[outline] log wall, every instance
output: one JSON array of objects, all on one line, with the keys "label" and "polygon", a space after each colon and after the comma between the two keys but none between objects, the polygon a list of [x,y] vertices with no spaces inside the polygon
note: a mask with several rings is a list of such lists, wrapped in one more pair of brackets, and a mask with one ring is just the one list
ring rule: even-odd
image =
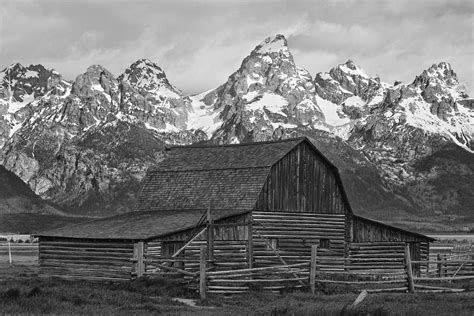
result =
[{"label": "log wall", "polygon": [[349,211],[346,206],[334,171],[331,166],[317,155],[310,146],[305,143],[301,143],[275,164],[271,168],[270,173],[259,197],[256,205],[256,209],[265,211],[288,212],[305,212],[316,213],[345,214]]},{"label": "log wall", "polygon": [[412,242],[428,242],[428,239],[416,234],[405,231],[392,227],[363,218],[356,216],[352,216],[352,241],[356,243],[363,242],[395,242],[399,241]]},{"label": "log wall", "polygon": [[281,258],[288,264],[304,262],[309,262],[311,254],[311,245],[318,245],[318,253],[337,260],[343,259],[345,251],[345,215],[341,214],[323,214],[283,212],[261,212],[253,211],[253,217],[255,222],[254,227],[254,256],[255,266],[265,266],[278,264],[282,264],[281,260],[275,254],[272,248],[276,248]]},{"label": "log wall", "polygon": [[404,267],[404,252],[405,242],[369,242],[365,243],[351,243],[349,246],[350,251],[346,266],[346,270],[352,272],[361,273],[365,272],[369,273],[403,271]]},{"label": "log wall", "polygon": [[[249,239],[248,241],[250,215],[246,214],[244,215],[236,216],[215,222],[212,229],[213,233],[214,261],[209,263],[216,270],[223,270],[247,268],[249,261]],[[177,259],[172,262],[170,258],[175,252],[183,246],[196,234],[206,227],[203,226],[194,230],[190,230],[178,233],[148,241],[145,247],[145,258],[147,259],[146,270],[147,273],[158,274],[164,271],[163,269],[158,269],[157,263],[164,263],[181,268],[189,272],[199,272],[200,245],[207,245],[208,235],[208,229],[187,246],[183,252],[177,256]]]},{"label": "log wall", "polygon": [[133,241],[127,241],[84,240],[63,238],[53,238],[39,237],[39,262],[40,266],[39,275],[47,277],[59,277],[67,279],[102,280],[130,280],[132,268],[133,248]]}]

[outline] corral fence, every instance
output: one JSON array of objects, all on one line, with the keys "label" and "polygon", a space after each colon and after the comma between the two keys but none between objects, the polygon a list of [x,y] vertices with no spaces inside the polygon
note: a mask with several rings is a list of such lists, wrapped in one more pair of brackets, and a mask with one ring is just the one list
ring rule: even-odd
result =
[{"label": "corral fence", "polygon": [[461,292],[465,289],[454,288],[457,281],[465,281],[474,280],[474,261],[471,255],[461,257],[445,256],[438,254],[435,258],[431,257],[426,260],[411,260],[410,250],[408,245],[393,243],[392,250],[385,249],[380,246],[381,251],[376,251],[377,245],[366,245],[357,249],[364,252],[363,256],[354,255],[351,248],[351,255],[345,260],[344,264],[330,263],[332,258],[320,257],[316,258],[315,285],[327,284],[352,286],[365,289],[369,292],[408,292],[412,293],[416,291],[429,292]]},{"label": "corral fence", "polygon": [[5,264],[11,265],[15,265],[19,264],[22,265],[37,264],[38,262],[39,247],[38,243],[22,243],[18,242],[2,241],[0,244],[0,263]]},{"label": "corral fence", "polygon": [[[295,289],[308,289],[313,293],[322,287],[329,285],[339,285],[352,287],[369,292],[408,292],[412,293],[416,291],[429,292],[459,292],[465,289],[453,288],[456,281],[467,280],[474,280],[474,260],[411,260],[409,246],[402,243],[394,243],[391,250],[383,249],[381,245],[354,245],[351,254],[348,258],[337,258],[325,255],[318,255],[318,246],[311,246],[311,260],[307,262],[291,264],[283,264],[265,267],[237,269],[222,269],[216,270],[212,260],[208,260],[206,245],[199,245],[199,265],[191,271],[184,269],[182,265],[186,263],[184,258],[172,257],[150,260],[146,260],[147,264],[151,264],[160,271],[142,273],[151,277],[156,276],[177,276],[186,281],[189,286],[199,290],[202,299],[208,294],[230,294],[243,293],[252,290],[278,292]],[[444,283],[452,283],[449,287]],[[437,282],[435,287],[431,282]],[[134,262],[138,264],[136,257]]]}]

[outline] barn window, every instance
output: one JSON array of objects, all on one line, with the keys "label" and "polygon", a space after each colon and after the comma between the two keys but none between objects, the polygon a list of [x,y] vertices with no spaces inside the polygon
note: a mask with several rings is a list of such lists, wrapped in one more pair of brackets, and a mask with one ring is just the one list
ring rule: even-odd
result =
[{"label": "barn window", "polygon": [[329,249],[330,247],[330,240],[328,239],[324,239],[324,238],[319,240],[319,247],[323,249]]}]

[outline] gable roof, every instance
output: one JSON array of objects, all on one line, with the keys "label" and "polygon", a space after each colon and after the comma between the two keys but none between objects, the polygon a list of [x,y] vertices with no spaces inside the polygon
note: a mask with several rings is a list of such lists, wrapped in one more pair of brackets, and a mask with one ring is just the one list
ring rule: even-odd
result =
[{"label": "gable roof", "polygon": [[210,145],[198,146],[194,145],[186,146],[177,146],[168,148],[166,152],[166,159],[152,169],[158,171],[179,171],[202,170],[251,168],[270,167],[279,160],[300,143],[307,139],[303,137],[276,141],[247,143],[228,145]]},{"label": "gable roof", "polygon": [[217,209],[249,210],[253,209],[269,173],[271,166],[283,157],[296,146],[307,139],[305,138],[297,138],[278,141],[228,145],[180,146],[172,147],[167,150],[165,159],[156,166],[149,169],[145,178],[143,188],[136,207],[137,211],[161,211],[171,209],[183,209],[206,208],[211,205]]},{"label": "gable roof", "polygon": [[[207,210],[171,210],[160,212],[133,212],[77,224],[35,234],[36,237],[62,237],[82,239],[106,239],[147,240],[194,228],[206,211]],[[246,213],[245,211],[231,210],[213,210],[213,217],[215,221],[228,217],[239,215]]]},{"label": "gable roof", "polygon": [[178,171],[154,171],[147,174],[143,188],[138,200],[137,206],[137,210],[142,211],[163,211],[171,209],[184,209],[207,208],[212,204],[212,208],[223,209],[233,209],[252,210],[255,204],[267,177],[269,172],[269,167],[263,167],[259,168],[233,169],[198,170]]}]

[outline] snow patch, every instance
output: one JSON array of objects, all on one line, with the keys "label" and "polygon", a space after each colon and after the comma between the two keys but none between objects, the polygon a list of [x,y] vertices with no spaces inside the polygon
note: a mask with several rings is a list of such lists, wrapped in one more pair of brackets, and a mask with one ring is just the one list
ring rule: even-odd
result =
[{"label": "snow patch", "polygon": [[343,102],[345,106],[361,107],[367,103],[358,96],[352,96],[348,98]]},{"label": "snow patch", "polygon": [[28,70],[24,75],[25,78],[38,77],[39,77],[39,73],[36,71]]},{"label": "snow patch", "polygon": [[342,64],[341,66],[340,64],[340,69],[344,72],[349,74],[359,76],[368,79],[370,78],[362,69],[356,66],[355,69],[352,69],[348,67],[344,64]]},{"label": "snow patch", "polygon": [[102,92],[104,92],[104,91],[103,87],[99,84],[94,84],[91,86],[91,90]]},{"label": "snow patch", "polygon": [[338,112],[338,111],[342,110],[339,108],[341,107],[336,104],[324,99],[317,95],[316,96],[316,101],[318,106],[321,110],[324,115],[327,124],[334,126],[337,126],[346,124],[350,122],[350,118],[341,118]]},{"label": "snow patch", "polygon": [[286,108],[288,104],[287,100],[282,97],[282,96],[271,93],[264,93],[260,99],[254,102],[245,105],[245,110],[262,111],[265,109],[273,113],[279,114],[286,117],[287,116],[282,110]]},{"label": "snow patch", "polygon": [[212,105],[208,106],[201,102],[198,97],[202,95],[202,94],[191,98],[191,108],[188,114],[187,130],[192,129],[198,130],[199,129],[205,132],[208,136],[210,138],[215,131],[222,125],[222,121],[219,116],[221,110],[215,110]]},{"label": "snow patch", "polygon": [[260,76],[257,76],[257,78],[254,78],[249,75],[248,74],[246,78],[247,82],[247,87],[250,87],[252,84],[259,83],[263,85],[264,83],[264,78]]},{"label": "snow patch", "polygon": [[30,93],[32,94],[25,94],[23,97],[23,101],[19,102],[13,101],[14,102],[9,102],[8,112],[11,113],[15,113],[19,110],[21,109],[29,103],[33,101],[34,101],[34,93]]},{"label": "snow patch", "polygon": [[242,99],[246,100],[247,102],[252,101],[255,97],[259,95],[259,92],[257,91],[252,91],[242,96]]},{"label": "snow patch", "polygon": [[263,61],[269,64],[273,63],[273,60],[270,56],[266,55],[262,57]]}]

